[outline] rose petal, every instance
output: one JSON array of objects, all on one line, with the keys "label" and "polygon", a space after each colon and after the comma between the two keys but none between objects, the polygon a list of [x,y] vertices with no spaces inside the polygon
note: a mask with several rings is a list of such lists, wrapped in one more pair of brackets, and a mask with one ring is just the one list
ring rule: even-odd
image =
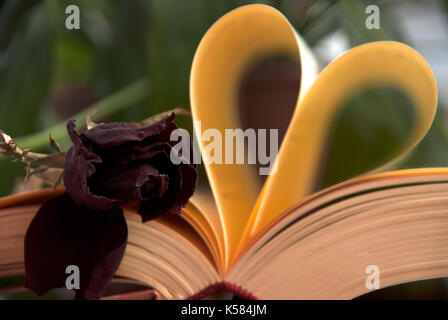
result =
[{"label": "rose petal", "polygon": [[192,196],[196,187],[197,179],[197,171],[196,166],[187,164],[182,164],[180,165],[182,177],[182,188],[181,192],[182,198],[182,204],[184,207],[191,196]]},{"label": "rose petal", "polygon": [[[172,146],[167,142],[158,142],[151,144],[147,145],[135,144],[124,146],[117,148],[112,148],[103,153],[102,152],[102,156],[110,161],[117,162],[123,164],[127,164],[137,160],[147,160],[152,158],[158,155],[159,153],[164,152],[169,155],[168,161],[171,161],[171,154]],[[191,164],[195,169],[197,165],[193,163],[193,151],[191,150],[190,154],[190,158],[186,162],[187,159],[181,155],[174,155],[176,159],[181,161],[183,163],[185,162]],[[148,141],[144,141],[145,143]]]},{"label": "rose petal", "polygon": [[168,181],[163,175],[161,176],[158,170],[145,161],[136,161],[127,165],[120,165],[113,163],[104,163],[98,171],[89,181],[92,191],[96,194],[119,200],[124,203],[149,199],[153,195],[162,195],[167,188]]},{"label": "rose petal", "polygon": [[126,145],[103,150],[102,155],[105,159],[108,159],[108,161],[120,163],[126,165],[134,161],[141,160],[147,160],[152,158],[162,151],[169,153],[171,149],[171,145],[166,142],[161,142],[147,145],[141,145],[141,143],[129,143]]},{"label": "rose petal", "polygon": [[145,222],[155,219],[165,215],[170,215],[172,214],[179,215],[181,211],[182,205],[180,201],[170,196],[159,198],[153,198],[149,200],[141,202],[138,211],[139,215],[142,217],[142,221]]},{"label": "rose petal", "polygon": [[64,195],[48,200],[39,210],[28,228],[25,239],[25,254],[26,286],[33,291],[40,295],[53,288],[65,287],[66,278],[70,275],[65,273],[66,267],[70,265],[75,265],[79,267],[80,275],[80,289],[75,291],[78,299],[99,299],[104,293],[111,279],[117,270],[125,250],[127,238],[127,226],[121,209],[117,208],[107,211],[94,211],[77,205],[68,195]]},{"label": "rose petal", "polygon": [[[162,134],[164,135],[163,140],[169,140],[169,135],[166,139],[165,135],[170,134],[173,129],[177,127],[173,122],[175,115],[173,112],[171,115],[152,125],[144,127],[137,126],[129,123],[110,123],[102,124],[84,132],[83,134],[86,138],[97,146],[102,149],[110,148],[116,146],[120,146],[129,142],[142,141],[153,136]],[[171,130],[167,130],[168,127]]]},{"label": "rose petal", "polygon": [[75,129],[75,122],[72,120],[67,123],[67,129],[73,144],[67,153],[66,162],[64,172],[64,184],[66,187],[67,191],[75,202],[80,205],[95,210],[109,210],[116,204],[116,200],[102,196],[93,194],[88,185],[88,178],[92,176],[96,171],[95,164],[101,163],[102,161],[100,157],[87,148]]},{"label": "rose petal", "polygon": [[169,156],[166,152],[162,151],[156,155],[158,156],[151,159],[153,166],[159,168],[163,163],[165,171],[163,172],[169,176],[169,187],[162,197],[156,197],[141,202],[138,212],[141,216],[143,221],[148,221],[159,217],[166,214],[180,214],[182,206],[184,206],[193,193],[196,185],[197,177],[197,171],[195,166],[187,164],[171,165],[166,164],[170,163]]}]

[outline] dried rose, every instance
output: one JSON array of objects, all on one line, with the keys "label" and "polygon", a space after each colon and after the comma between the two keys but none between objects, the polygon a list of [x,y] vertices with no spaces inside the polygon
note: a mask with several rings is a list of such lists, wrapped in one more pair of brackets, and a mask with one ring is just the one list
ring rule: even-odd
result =
[{"label": "dried rose", "polygon": [[103,295],[112,277],[118,268],[125,250],[127,238],[127,228],[121,205],[132,202],[140,201],[138,212],[144,221],[156,218],[165,214],[178,214],[193,193],[196,185],[197,173],[196,166],[183,163],[176,165],[171,162],[170,155],[174,142],[170,141],[171,132],[178,127],[173,123],[174,113],[154,124],[144,127],[128,123],[111,123],[99,125],[79,135],[75,130],[75,121],[68,121],[67,128],[73,145],[67,154],[64,173],[65,194],[49,200],[40,208],[28,229],[25,240],[25,265],[27,277],[26,286],[40,295],[53,288],[64,287],[67,275],[65,271],[68,265],[79,266],[81,282],[80,289],[75,292],[78,299],[98,299]]},{"label": "dried rose", "polygon": [[155,124],[146,127],[142,127],[128,123],[108,123],[99,125],[79,135],[75,130],[74,121],[69,122],[67,127],[74,146],[68,151],[64,175],[64,183],[70,196],[78,204],[94,210],[107,210],[117,204],[123,204],[136,201],[141,202],[138,212],[145,221],[152,219],[165,214],[179,214],[182,206],[186,203],[193,193],[196,185],[197,174],[196,165],[182,163],[178,165],[173,164],[170,159],[170,154],[172,147],[176,142],[170,141],[171,132],[178,127],[173,123],[174,113]]}]

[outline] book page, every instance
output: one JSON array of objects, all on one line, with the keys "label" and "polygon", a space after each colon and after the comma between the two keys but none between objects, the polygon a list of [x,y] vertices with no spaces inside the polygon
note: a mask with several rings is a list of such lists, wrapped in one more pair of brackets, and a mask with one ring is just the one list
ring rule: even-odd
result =
[{"label": "book page", "polygon": [[219,141],[222,153],[213,155],[213,159],[206,159],[209,150],[215,141],[206,134],[215,131],[224,138],[226,129],[238,129],[242,127],[239,116],[238,91],[245,73],[253,64],[273,55],[282,55],[291,57],[296,60],[303,60],[296,72],[301,74],[301,99],[310,85],[317,71],[317,65],[309,55],[309,51],[286,19],[279,11],[265,5],[247,5],[232,11],[221,18],[210,28],[203,38],[196,52],[191,72],[190,85],[191,106],[194,120],[200,122],[195,124],[196,134],[199,138],[208,175],[223,226],[226,251],[225,264],[227,265],[235,252],[261,189],[260,181],[257,173],[247,164],[227,163],[226,159],[229,153],[244,152],[235,143],[230,150],[223,148],[229,141]]},{"label": "book page", "polygon": [[[247,239],[259,232],[281,212],[313,192],[313,184],[320,171],[319,165],[327,135],[332,121],[351,92],[371,84],[385,84],[398,89],[407,95],[415,108],[416,120],[408,134],[408,139],[394,155],[383,164],[389,164],[414,147],[424,136],[431,125],[435,114],[437,102],[437,89],[433,74],[427,62],[414,50],[408,46],[397,42],[384,41],[370,43],[353,48],[328,65],[316,80],[302,102],[299,101],[279,153],[277,172],[269,177],[265,184],[263,192],[258,199],[256,208],[252,214],[253,225],[249,225],[246,235]],[[339,81],[342,76],[345,81]]]},{"label": "book page", "polygon": [[365,268],[370,265],[377,265],[381,270],[381,287],[427,278],[446,277],[448,252],[446,248],[448,219],[446,213],[448,172],[446,168],[406,170],[353,179],[322,191],[296,206],[251,244],[226,276],[226,280],[242,284],[243,288],[264,299],[350,299],[367,292]]}]

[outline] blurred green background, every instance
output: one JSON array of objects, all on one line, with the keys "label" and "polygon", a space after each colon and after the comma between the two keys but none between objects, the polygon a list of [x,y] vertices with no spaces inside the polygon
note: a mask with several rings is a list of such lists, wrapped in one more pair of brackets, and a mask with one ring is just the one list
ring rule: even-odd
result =
[{"label": "blurred green background", "polygon": [[[20,147],[46,152],[48,131],[65,149],[70,145],[65,132],[65,120],[89,107],[100,110],[96,116],[109,121],[138,121],[157,113],[177,107],[189,108],[188,85],[189,72],[195,49],[207,28],[223,14],[241,5],[256,2],[237,0],[154,0],[32,1],[9,0],[0,2],[0,128],[18,140]],[[334,126],[322,166],[325,170],[320,186],[327,186],[357,174],[373,166],[370,160],[386,157],[406,137],[404,133],[412,121],[404,98],[388,89],[373,88],[361,93],[349,101],[343,115]],[[412,4],[425,8],[422,1],[379,1],[381,29],[368,30],[365,26],[367,1],[351,0],[332,1],[284,0],[256,1],[269,4],[283,12],[315,52],[322,67],[343,50],[362,43],[379,40],[397,40],[416,46],[403,32],[402,23],[395,13]],[[396,167],[446,166],[448,162],[448,139],[443,106],[439,106],[439,111],[433,128],[416,150]],[[24,165],[1,158],[0,163],[0,196],[9,194],[18,178],[25,175]],[[65,29],[66,7],[74,3],[80,8],[81,30]],[[344,165],[348,157],[357,161],[351,166]],[[189,127],[189,119],[180,118],[180,124]],[[446,2],[440,2],[441,8],[447,12]]]},{"label": "blurred green background", "polygon": [[[398,40],[420,49],[427,49],[431,58],[447,57],[448,42],[417,37],[406,26],[412,22],[414,9],[430,10],[428,14],[438,14],[437,19],[447,19],[448,11],[447,1],[435,1],[429,6],[426,1],[374,1],[380,9],[381,29],[368,31],[365,26],[365,8],[373,1],[347,0],[336,1],[288,0],[254,1],[232,0],[48,0],[44,1],[24,0],[0,0],[0,128],[18,140],[19,146],[37,151],[48,151],[48,131],[66,149],[70,145],[65,132],[65,120],[78,114],[78,119],[85,117],[87,108],[97,109],[99,118],[109,121],[138,121],[160,112],[179,107],[189,108],[188,83],[190,68],[195,49],[204,33],[220,16],[241,5],[253,3],[264,3],[274,6],[287,16],[296,29],[306,40],[323,66],[344,50],[363,43],[380,40]],[[373,166],[372,159],[380,159],[393,152],[405,137],[404,133],[413,120],[406,98],[388,88],[368,88],[364,91],[356,93],[332,129],[323,166],[322,186],[330,185],[359,173]],[[439,99],[438,113],[432,129],[416,149],[394,168],[448,166],[448,141],[446,111],[443,99]],[[24,165],[0,157],[0,196],[11,194],[15,184],[25,175]],[[75,3],[81,11],[81,30],[65,29],[66,7]],[[436,72],[440,93],[447,94],[445,77],[441,83]],[[446,24],[441,30],[426,26],[428,32],[447,34]],[[187,127],[191,126],[189,118],[180,118],[178,124]],[[348,159],[356,159],[354,165],[346,166]],[[448,69],[448,61],[440,70]],[[407,10],[410,16],[399,15]]]}]

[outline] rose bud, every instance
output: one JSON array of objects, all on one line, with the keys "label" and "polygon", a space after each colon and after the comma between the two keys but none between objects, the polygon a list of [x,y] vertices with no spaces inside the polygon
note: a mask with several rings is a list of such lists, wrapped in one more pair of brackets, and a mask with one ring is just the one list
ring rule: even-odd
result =
[{"label": "rose bud", "polygon": [[75,121],[68,121],[67,128],[73,144],[67,154],[64,172],[66,193],[46,201],[37,212],[28,229],[25,238],[25,256],[26,286],[40,295],[53,288],[64,287],[67,276],[66,269],[69,265],[76,265],[80,271],[80,287],[76,291],[76,299],[99,299],[105,292],[109,283],[119,266],[125,250],[127,239],[127,225],[120,205],[138,201],[140,205],[138,211],[144,221],[150,220],[165,214],[179,214],[182,207],[194,192],[197,176],[196,166],[182,163],[176,165],[171,162],[170,155],[174,142],[170,141],[171,132],[178,127],[173,123],[174,114],[152,125],[143,127],[127,123],[111,123],[99,125],[79,135],[75,130]]},{"label": "rose bud", "polygon": [[64,183],[69,194],[77,204],[95,210],[102,210],[109,209],[118,204],[120,205],[136,201],[141,202],[138,211],[144,222],[165,214],[179,214],[181,209],[192,195],[196,186],[197,172],[195,165],[181,163],[177,166],[170,161],[170,153],[172,148],[177,141],[170,141],[171,132],[177,128],[173,121],[175,113],[154,124],[146,127],[142,127],[129,123],[110,123],[102,124],[83,132],[80,136],[75,130],[74,121],[70,121],[67,126],[70,137],[74,146],[68,151],[64,174]]}]

